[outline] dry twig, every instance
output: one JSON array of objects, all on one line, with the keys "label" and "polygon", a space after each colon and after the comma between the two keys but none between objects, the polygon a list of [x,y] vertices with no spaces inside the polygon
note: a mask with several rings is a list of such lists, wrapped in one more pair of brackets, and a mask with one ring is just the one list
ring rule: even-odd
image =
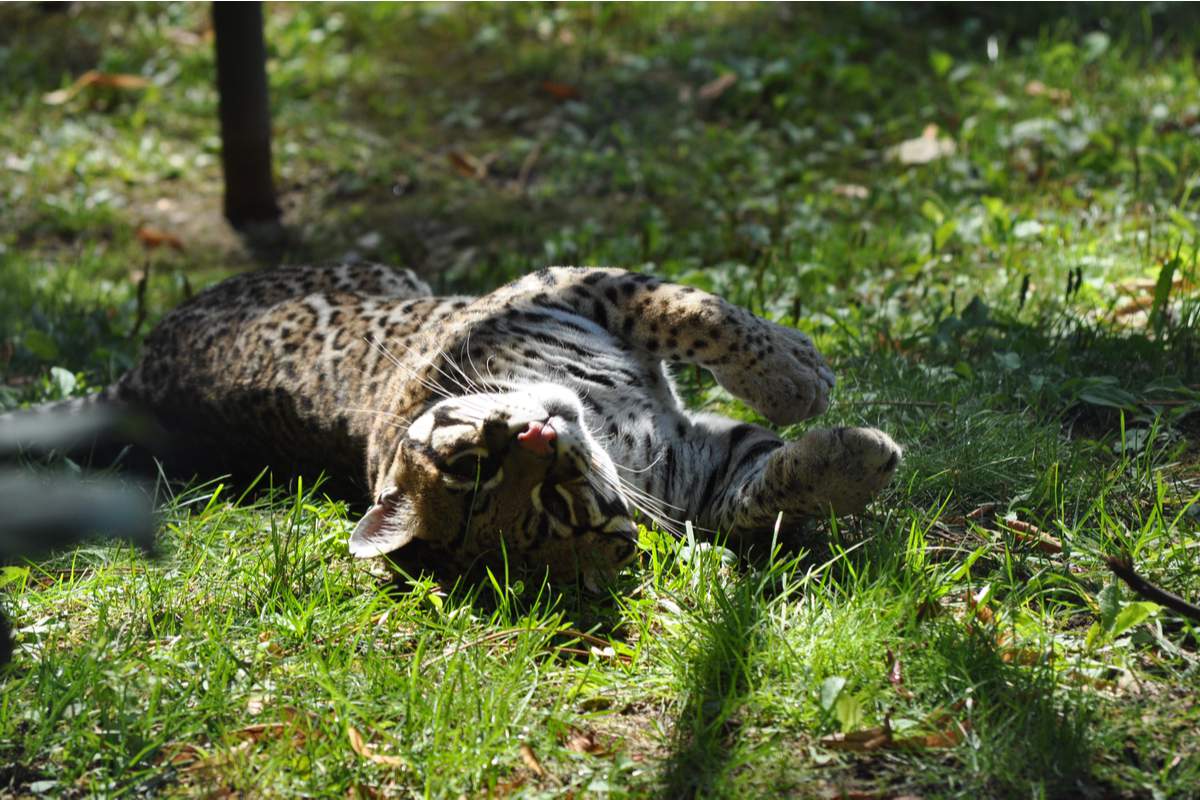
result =
[{"label": "dry twig", "polygon": [[1200,622],[1200,607],[1169,591],[1155,585],[1136,573],[1129,558],[1109,556],[1105,560],[1110,570],[1140,596],[1171,609],[1188,618]]}]

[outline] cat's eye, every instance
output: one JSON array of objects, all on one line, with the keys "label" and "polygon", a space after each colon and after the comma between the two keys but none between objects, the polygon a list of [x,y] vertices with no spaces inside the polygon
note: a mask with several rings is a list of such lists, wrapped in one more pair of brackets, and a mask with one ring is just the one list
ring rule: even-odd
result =
[{"label": "cat's eye", "polygon": [[441,466],[441,471],[449,484],[458,488],[490,488],[497,483],[502,474],[500,467],[500,459],[493,457],[485,448],[467,448],[454,454],[445,460]]}]

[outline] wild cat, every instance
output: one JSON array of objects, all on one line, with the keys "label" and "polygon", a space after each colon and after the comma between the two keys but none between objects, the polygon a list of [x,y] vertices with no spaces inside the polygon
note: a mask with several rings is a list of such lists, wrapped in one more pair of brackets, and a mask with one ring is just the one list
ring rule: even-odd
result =
[{"label": "wild cat", "polygon": [[595,583],[630,561],[637,551],[635,515],[676,532],[685,522],[738,539],[805,516],[856,513],[889,481],[902,451],[883,431],[867,428],[814,429],[789,442],[764,427],[684,408],[665,365],[684,362],[707,368],[721,385],[776,425],[798,422],[825,411],[835,376],[804,333],[764,320],[711,294],[620,269],[556,267],[530,274],[481,297],[436,297],[411,272],[374,264],[295,267],[240,275],[216,285],[167,314],[147,339],[139,364],[97,398],[101,402],[133,407],[151,415],[176,438],[175,452],[201,456],[208,469],[246,473],[268,465],[290,472],[323,472],[358,486],[373,502],[348,539],[350,552],[359,558],[419,552],[442,567],[463,570],[505,559],[510,564],[548,570],[554,579]]}]

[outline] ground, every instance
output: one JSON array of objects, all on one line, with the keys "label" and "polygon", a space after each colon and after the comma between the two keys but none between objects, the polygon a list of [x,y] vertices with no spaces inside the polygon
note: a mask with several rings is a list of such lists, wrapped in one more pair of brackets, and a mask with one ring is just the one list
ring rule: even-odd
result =
[{"label": "ground", "polygon": [[[1200,89],[1192,53],[1197,15],[1181,6],[979,8],[875,5],[268,5],[266,13],[278,183],[290,238],[270,253],[248,248],[219,219],[221,186],[210,31],[205,5],[8,5],[0,9],[0,408],[88,392],[126,369],[151,323],[191,291],[268,259],[375,258],[417,269],[439,288],[477,292],[546,263],[617,264],[703,287],[812,334],[840,373],[827,422],[881,426],[907,449],[898,479],[863,516],[815,523],[808,542],[753,561],[646,529],[643,558],[605,598],[501,574],[482,586],[440,586],[425,578],[394,582],[347,554],[348,511],[309,485],[240,497],[220,482],[157,486],[163,519],[157,556],[101,544],[0,569],[0,604],[17,627],[15,661],[0,674],[0,791],[20,795],[669,796],[809,797],[1190,796],[1200,782],[1197,624],[1134,595],[1106,570],[1104,555],[1129,554],[1141,575],[1187,598],[1200,598],[1200,300],[1196,297]],[[752,419],[707,374],[681,374],[689,403]]]}]

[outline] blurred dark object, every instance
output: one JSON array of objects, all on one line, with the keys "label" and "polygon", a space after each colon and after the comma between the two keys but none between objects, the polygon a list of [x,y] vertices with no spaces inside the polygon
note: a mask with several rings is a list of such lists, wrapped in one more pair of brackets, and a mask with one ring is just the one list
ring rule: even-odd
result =
[{"label": "blurred dark object", "polygon": [[80,478],[63,475],[35,475],[15,469],[0,472],[0,561],[40,556],[56,549],[76,544],[89,537],[100,536],[124,540],[149,550],[153,542],[153,512],[148,493],[138,488],[104,478]]},{"label": "blurred dark object", "polygon": [[262,4],[258,2],[216,2],[212,5],[225,189],[224,208],[227,219],[239,231],[278,227],[281,214],[273,187],[270,117],[263,24]]},{"label": "blurred dark object", "polygon": [[[41,455],[62,454],[75,461],[104,466],[115,461],[118,448],[135,444],[154,450],[161,449],[165,436],[157,424],[139,415],[101,403],[83,401],[67,401],[45,410],[35,410],[0,416],[0,462],[22,455],[36,454]],[[106,463],[99,458],[88,458],[89,454],[113,450],[113,457]]]},{"label": "blurred dark object", "polygon": [[[85,478],[55,470],[0,469],[0,563],[35,557],[97,537],[127,541],[149,551],[153,544],[155,524],[150,493],[140,486],[112,478]],[[0,460],[31,454],[64,453],[93,450],[98,442],[135,441],[151,429],[134,415],[98,405],[78,404],[69,411],[40,410],[0,417]],[[7,621],[0,614],[0,664],[11,658],[12,644]]]}]

